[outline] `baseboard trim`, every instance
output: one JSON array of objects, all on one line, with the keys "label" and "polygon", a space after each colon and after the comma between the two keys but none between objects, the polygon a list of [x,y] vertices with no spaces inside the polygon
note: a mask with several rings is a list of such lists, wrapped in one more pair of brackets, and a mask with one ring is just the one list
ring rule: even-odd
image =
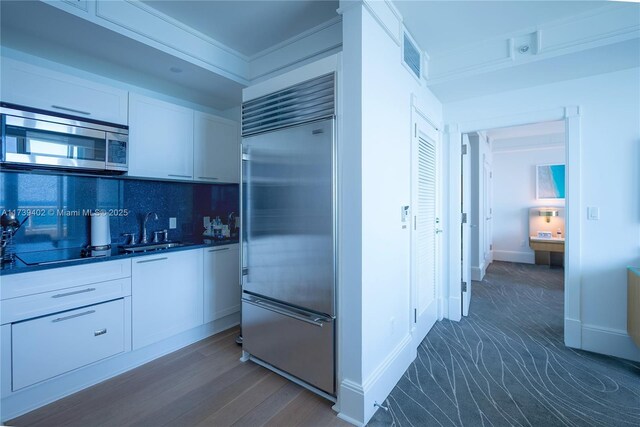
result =
[{"label": "baseboard trim", "polygon": [[535,253],[531,252],[513,251],[509,251],[493,250],[493,261],[500,261],[531,264],[535,264]]},{"label": "baseboard trim", "polygon": [[236,313],[207,324],[199,326],[158,343],[150,345],[140,349],[120,354],[43,382],[2,398],[2,418],[0,422],[12,419],[31,411],[109,379],[208,337],[236,326],[240,324],[240,314]]},{"label": "baseboard trim", "polygon": [[417,355],[416,349],[411,345],[413,341],[411,335],[407,334],[402,340],[385,359],[363,383],[364,395],[364,423],[366,424],[373,416],[378,409],[373,403],[383,404],[383,403],[397,383],[402,377]]},{"label": "baseboard trim", "polygon": [[566,346],[574,348],[580,349],[582,345],[582,325],[580,320],[565,317],[564,322],[564,342]]},{"label": "baseboard trim", "polygon": [[640,348],[637,347],[625,330],[606,328],[594,325],[582,324],[582,344],[581,348],[585,350],[635,361],[640,361]]},{"label": "baseboard trim", "polygon": [[471,277],[473,281],[482,281],[484,277],[486,270],[484,263],[483,265],[482,265],[478,267],[472,266],[471,269]]},{"label": "baseboard trim", "polygon": [[358,426],[364,426],[373,416],[378,408],[373,403],[382,404],[418,354],[412,344],[412,336],[408,333],[393,350],[364,381],[362,385],[349,380],[343,380],[340,387],[339,402],[340,409],[339,418]]},{"label": "baseboard trim", "polygon": [[349,417],[341,413],[338,413],[337,417],[348,423],[358,427],[364,427],[364,424],[361,423],[356,420]]},{"label": "baseboard trim", "polygon": [[448,299],[448,312],[446,318],[453,321],[460,321],[462,317],[461,297],[457,296],[450,296]]},{"label": "baseboard trim", "polygon": [[350,380],[343,380],[340,385],[340,391],[338,395],[339,406],[338,417],[356,426],[364,426],[364,392],[362,385]]}]

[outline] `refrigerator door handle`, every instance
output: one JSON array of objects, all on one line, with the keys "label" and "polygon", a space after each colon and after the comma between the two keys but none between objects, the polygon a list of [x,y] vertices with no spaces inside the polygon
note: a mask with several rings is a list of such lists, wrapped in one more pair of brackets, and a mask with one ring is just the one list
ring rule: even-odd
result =
[{"label": "refrigerator door handle", "polygon": [[284,308],[264,300],[251,297],[245,297],[242,301],[256,306],[282,315],[293,318],[315,326],[322,327],[327,323],[333,319],[316,315],[306,316]]}]

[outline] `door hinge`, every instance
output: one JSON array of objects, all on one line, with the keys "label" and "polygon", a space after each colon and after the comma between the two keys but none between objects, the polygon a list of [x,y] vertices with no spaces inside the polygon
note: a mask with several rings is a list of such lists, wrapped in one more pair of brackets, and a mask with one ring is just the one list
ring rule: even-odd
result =
[{"label": "door hinge", "polygon": [[467,292],[467,283],[466,281],[462,281],[461,284],[462,292]]},{"label": "door hinge", "polygon": [[462,146],[462,155],[467,155],[467,146],[468,145],[464,144]]},{"label": "door hinge", "polygon": [[417,323],[417,309],[414,309],[414,323]]},{"label": "door hinge", "polygon": [[490,244],[490,250],[493,250],[493,246],[494,245]]},{"label": "door hinge", "polygon": [[462,213],[462,215],[461,220],[462,224],[466,224],[467,222],[467,213]]}]

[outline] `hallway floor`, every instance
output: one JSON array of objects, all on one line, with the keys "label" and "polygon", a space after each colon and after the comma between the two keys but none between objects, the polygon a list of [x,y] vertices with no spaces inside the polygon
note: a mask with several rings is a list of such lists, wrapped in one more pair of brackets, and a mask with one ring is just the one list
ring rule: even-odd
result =
[{"label": "hallway floor", "polygon": [[378,410],[369,426],[422,426],[426,425],[457,426],[640,426],[640,364],[568,348],[563,345],[563,270],[534,265],[494,262],[482,282],[474,282],[470,316],[459,322],[439,321],[418,348],[418,356],[385,402],[390,411]]}]

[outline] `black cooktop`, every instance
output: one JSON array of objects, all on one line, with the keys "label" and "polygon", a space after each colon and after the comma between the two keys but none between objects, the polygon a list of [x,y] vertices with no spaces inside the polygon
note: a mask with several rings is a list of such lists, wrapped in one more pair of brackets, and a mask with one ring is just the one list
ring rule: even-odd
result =
[{"label": "black cooktop", "polygon": [[21,261],[30,266],[37,265],[42,265],[60,263],[75,261],[80,259],[89,258],[95,258],[111,256],[113,250],[94,251],[79,247],[77,248],[70,248],[20,253],[16,255]]}]

